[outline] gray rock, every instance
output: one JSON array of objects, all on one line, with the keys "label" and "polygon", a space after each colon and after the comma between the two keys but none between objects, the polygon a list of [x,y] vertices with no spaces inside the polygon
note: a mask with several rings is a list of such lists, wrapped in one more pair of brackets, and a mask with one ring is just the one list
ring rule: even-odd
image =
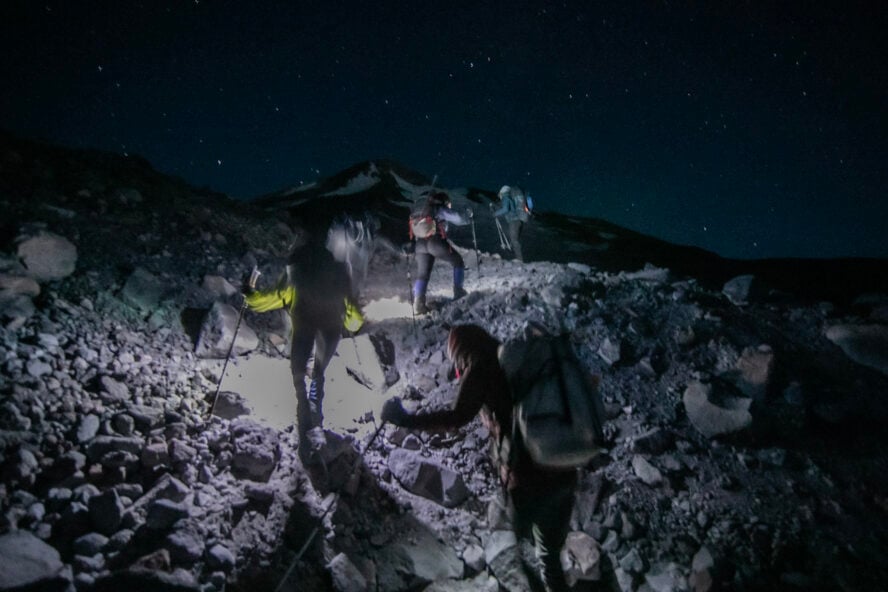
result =
[{"label": "gray rock", "polygon": [[57,580],[64,579],[63,572],[64,567],[57,550],[45,543],[27,531],[14,531],[0,536],[0,555],[3,559],[0,563],[0,590],[24,589],[27,585],[36,589],[40,586]]},{"label": "gray rock", "polygon": [[241,418],[233,422],[231,427],[234,440],[234,453],[232,459],[232,474],[239,478],[265,482],[269,479],[275,468],[280,457],[279,439],[277,431],[259,425]]},{"label": "gray rock", "polygon": [[408,582],[412,582],[414,586],[419,583],[428,583],[449,578],[462,578],[464,569],[463,563],[453,550],[424,528],[403,533],[402,540],[388,547],[385,552],[386,557],[385,564],[399,566],[396,568],[404,574]]},{"label": "gray rock", "polygon": [[117,531],[121,524],[124,511],[124,506],[117,491],[112,489],[91,497],[88,504],[90,519],[94,528],[98,532],[106,535],[110,535]]},{"label": "gray rock", "polygon": [[328,563],[327,568],[331,576],[333,587],[336,592],[365,592],[369,589],[368,584],[364,576],[344,553],[339,553]]},{"label": "gray rock", "polygon": [[695,380],[687,386],[683,396],[683,403],[689,419],[696,429],[708,437],[734,432],[747,428],[752,423],[752,417],[749,411],[752,399],[728,395],[716,396],[712,387]]},{"label": "gray rock", "polygon": [[99,435],[94,438],[89,444],[87,448],[87,455],[90,460],[94,462],[98,461],[106,454],[110,452],[121,451],[127,452],[137,457],[141,454],[144,442],[141,438]]},{"label": "gray rock", "polygon": [[652,566],[648,573],[644,577],[646,583],[653,592],[687,592],[689,589],[687,579],[683,572],[681,567],[673,563],[666,563]]},{"label": "gray rock", "polygon": [[489,565],[502,553],[516,547],[519,542],[513,530],[502,530],[495,530],[490,533],[484,548],[484,560]]},{"label": "gray rock", "polygon": [[40,295],[40,286],[33,278],[19,275],[0,274],[0,302],[7,301],[19,296],[23,296],[29,299]]},{"label": "gray rock", "polygon": [[764,400],[772,380],[775,358],[773,350],[768,345],[762,345],[756,348],[745,348],[736,364],[737,379],[734,384],[747,396],[757,401]]},{"label": "gray rock", "polygon": [[10,330],[14,331],[22,327],[36,312],[36,308],[30,297],[22,295],[11,295],[7,297],[0,294],[0,318],[7,321],[6,327]]},{"label": "gray rock", "polygon": [[598,355],[610,366],[612,366],[620,361],[621,357],[621,343],[618,341],[613,343],[609,338],[605,338],[597,350]]},{"label": "gray rock", "polygon": [[637,549],[633,548],[619,560],[619,566],[625,571],[631,573],[637,573],[639,574],[643,572],[645,567],[644,562]]},{"label": "gray rock", "polygon": [[601,579],[601,554],[598,543],[586,533],[573,531],[569,533],[565,542],[561,558],[568,584],[574,586],[578,580],[591,581],[597,581]]},{"label": "gray rock", "polygon": [[454,507],[463,502],[468,496],[468,490],[462,478],[458,473],[422,457],[415,452],[402,449],[396,449],[389,455],[389,468],[401,484],[406,489],[412,493],[422,496],[446,507]]},{"label": "gray rock", "polygon": [[196,562],[203,556],[205,549],[205,544],[202,538],[196,533],[189,530],[183,530],[174,532],[167,536],[165,546],[169,550],[171,561],[178,564],[191,565]]},{"label": "gray rock", "polygon": [[167,445],[161,442],[156,442],[146,446],[143,450],[141,456],[141,464],[147,468],[170,464],[170,458]]},{"label": "gray rock", "polygon": [[164,411],[162,408],[144,405],[131,404],[127,406],[127,412],[133,419],[137,428],[142,431],[145,432],[162,425],[164,421]]},{"label": "gray rock", "polygon": [[241,394],[230,391],[220,391],[213,414],[224,419],[233,419],[237,417],[250,414],[250,408],[246,405],[246,400]]},{"label": "gray rock", "polygon": [[108,376],[101,376],[100,381],[101,389],[99,395],[104,402],[108,403],[129,401],[131,397],[129,389],[126,384],[120,382]]},{"label": "gray rock", "polygon": [[114,416],[111,423],[114,430],[119,434],[123,436],[130,436],[133,434],[135,427],[135,421],[129,414],[121,413]]},{"label": "gray rock", "polygon": [[188,508],[184,504],[165,499],[157,499],[149,504],[146,519],[146,525],[153,530],[165,530],[169,528],[178,521],[189,516]]},{"label": "gray rock", "polygon": [[72,274],[75,270],[77,258],[77,249],[71,242],[60,236],[47,232],[41,233],[20,243],[17,250],[18,255],[25,267],[28,275],[40,282],[62,279]]},{"label": "gray rock", "polygon": [[232,342],[234,336],[233,355],[241,355],[257,348],[259,343],[258,337],[254,331],[242,322],[235,337],[235,335],[239,313],[234,307],[217,301],[208,313],[202,325],[195,350],[198,356],[204,358],[224,358],[227,354]]},{"label": "gray rock", "polygon": [[236,288],[223,277],[216,275],[205,275],[203,279],[202,288],[208,292],[215,300],[222,300],[238,294],[238,289]]},{"label": "gray rock", "polygon": [[100,418],[94,414],[90,414],[82,417],[76,433],[76,438],[79,443],[84,443],[93,439],[98,432],[100,425]]},{"label": "gray rock", "polygon": [[52,372],[52,366],[48,363],[39,359],[31,359],[26,364],[26,370],[29,375],[35,378],[39,378]]},{"label": "gray rock", "polygon": [[463,551],[462,558],[469,572],[474,574],[482,571],[486,565],[484,549],[478,545],[474,544],[469,546]]},{"label": "gray rock", "polygon": [[76,539],[72,545],[72,549],[75,554],[91,557],[101,552],[107,544],[109,539],[105,536],[97,532],[93,532],[84,535]]},{"label": "gray rock", "polygon": [[746,305],[760,297],[762,292],[762,288],[759,281],[752,275],[743,275],[734,278],[725,283],[722,290],[723,294],[733,303],[737,305]]},{"label": "gray rock", "polygon": [[655,486],[663,482],[662,473],[641,455],[634,455],[632,459],[632,466],[635,473],[644,483],[651,486]]},{"label": "gray rock", "polygon": [[158,306],[163,294],[164,287],[160,279],[148,271],[142,268],[136,268],[128,278],[123,288],[121,295],[123,300],[140,311],[145,312],[153,312]]},{"label": "gray rock", "polygon": [[234,554],[225,546],[221,544],[216,544],[207,550],[206,555],[207,566],[211,569],[216,569],[228,572],[234,568],[236,561]]},{"label": "gray rock", "polygon": [[888,325],[846,325],[834,325],[826,329],[825,334],[828,339],[840,347],[848,357],[859,364],[875,369],[883,374],[888,375]]}]

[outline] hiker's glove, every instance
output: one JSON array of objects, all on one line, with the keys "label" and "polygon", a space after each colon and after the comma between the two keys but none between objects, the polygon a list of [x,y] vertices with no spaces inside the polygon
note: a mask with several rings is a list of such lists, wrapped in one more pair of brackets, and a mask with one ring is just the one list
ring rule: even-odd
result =
[{"label": "hiker's glove", "polygon": [[385,402],[382,408],[381,415],[381,420],[397,426],[402,424],[403,420],[407,417],[408,413],[403,408],[401,400],[397,397],[393,397]]},{"label": "hiker's glove", "polygon": [[401,248],[401,252],[406,255],[411,254],[415,252],[415,242],[411,241],[404,244]]},{"label": "hiker's glove", "polygon": [[488,205],[491,212],[494,210],[494,203],[492,202],[491,201]]},{"label": "hiker's glove", "polygon": [[470,219],[472,219],[474,214],[473,215],[473,211],[471,208],[467,208],[466,212],[466,216]]}]

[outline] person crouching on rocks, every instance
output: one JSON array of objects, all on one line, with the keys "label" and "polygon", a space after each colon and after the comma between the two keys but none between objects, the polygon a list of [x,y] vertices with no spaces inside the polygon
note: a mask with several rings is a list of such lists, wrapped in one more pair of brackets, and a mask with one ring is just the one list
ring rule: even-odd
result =
[{"label": "person crouching on rocks", "polygon": [[[453,409],[410,414],[396,396],[383,405],[381,420],[409,429],[430,430],[455,429],[468,423],[479,413],[491,436],[491,452],[506,494],[514,530],[518,536],[532,538],[538,555],[542,558],[543,567],[542,580],[547,591],[568,591],[560,560],[560,551],[567,537],[578,472],[546,470],[535,465],[521,442],[512,438],[513,403],[508,380],[498,360],[497,350],[499,342],[478,325],[460,325],[452,328],[449,334],[447,353],[460,379],[459,391]],[[528,579],[539,589],[540,582],[531,569],[524,565]]]}]

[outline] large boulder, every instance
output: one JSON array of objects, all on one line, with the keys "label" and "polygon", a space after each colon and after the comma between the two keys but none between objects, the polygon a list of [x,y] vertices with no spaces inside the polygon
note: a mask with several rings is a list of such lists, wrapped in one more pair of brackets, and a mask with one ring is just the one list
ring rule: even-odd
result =
[{"label": "large boulder", "polygon": [[164,287],[160,279],[150,272],[142,268],[136,268],[128,278],[123,288],[121,295],[123,300],[140,311],[145,312],[152,312],[156,310],[163,295]]},{"label": "large boulder", "polygon": [[231,466],[232,474],[239,479],[249,479],[254,481],[267,482],[271,476],[280,458],[280,448],[278,432],[272,429],[263,427],[253,422],[240,418],[232,421],[231,428],[233,440],[234,452]]},{"label": "large boulder", "polygon": [[425,528],[416,525],[404,526],[399,540],[379,551],[375,562],[378,567],[378,587],[385,590],[422,589],[422,585],[438,581],[461,578],[464,573],[464,565],[454,550],[442,542],[432,533]]},{"label": "large boulder", "polygon": [[745,305],[758,300],[763,296],[765,290],[758,279],[753,275],[743,275],[733,278],[724,284],[722,291],[725,296],[733,303],[739,306]]},{"label": "large boulder", "polygon": [[825,330],[825,334],[828,339],[840,347],[848,357],[859,364],[867,366],[888,375],[888,325],[856,325],[844,324],[831,326]]},{"label": "large boulder", "polygon": [[389,457],[389,467],[392,473],[396,477],[403,487],[412,493],[426,498],[446,507],[454,507],[463,502],[468,496],[468,490],[462,478],[459,474],[428,459],[424,458],[415,452],[403,449],[395,449]]},{"label": "large boulder", "polygon": [[216,302],[207,314],[200,331],[195,351],[198,356],[204,358],[225,358],[234,338],[233,354],[241,355],[257,348],[260,343],[257,334],[243,322],[238,326],[239,311],[226,303]]},{"label": "large boulder", "polygon": [[747,428],[752,423],[752,417],[749,410],[752,398],[731,395],[723,392],[699,381],[695,381],[687,386],[683,396],[683,401],[688,417],[695,428],[708,437],[712,437],[737,431]]},{"label": "large boulder", "polygon": [[62,590],[66,588],[61,584],[68,579],[58,551],[29,532],[18,530],[0,536],[0,590],[39,589],[44,590]]},{"label": "large boulder", "polygon": [[77,249],[72,243],[63,237],[45,231],[24,240],[18,246],[17,253],[25,268],[27,275],[40,282],[62,279],[72,274],[75,270],[77,258]]}]

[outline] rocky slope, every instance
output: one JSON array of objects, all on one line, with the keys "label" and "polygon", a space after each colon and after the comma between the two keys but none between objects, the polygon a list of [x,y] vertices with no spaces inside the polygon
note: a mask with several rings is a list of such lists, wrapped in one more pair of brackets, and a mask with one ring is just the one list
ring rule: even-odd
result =
[{"label": "rocky slope", "polygon": [[[279,589],[288,590],[523,590],[515,558],[522,552],[498,512],[498,487],[487,460],[484,429],[477,421],[453,434],[410,433],[374,424],[380,398],[369,398],[350,413],[353,427],[326,431],[326,473],[306,472],[298,459],[293,429],[275,430],[249,412],[248,393],[223,392],[214,418],[209,411],[241,300],[234,286],[255,263],[272,282],[291,237],[285,214],[235,203],[157,174],[141,163],[107,154],[96,159],[59,149],[6,147],[1,157],[3,240],[0,262],[0,507],[2,514],[0,589],[168,590]],[[453,323],[478,322],[502,339],[516,334],[527,319],[568,331],[584,364],[599,376],[607,411],[608,450],[583,472],[564,561],[579,590],[879,590],[888,579],[882,556],[888,540],[886,442],[886,296],[862,295],[853,306],[805,301],[756,289],[756,278],[739,277],[717,290],[661,267],[604,271],[587,265],[537,262],[524,265],[483,254],[479,273],[468,249],[470,296],[454,304],[447,299],[449,268],[437,266],[430,289],[436,312],[414,320],[405,309],[405,260],[382,252],[374,261],[362,299],[370,320],[338,387],[353,400],[371,391],[379,397],[400,395],[415,407],[446,405],[455,391],[442,349],[447,330]],[[280,316],[247,314],[234,349],[240,360],[284,358],[287,328]],[[340,357],[352,346],[344,339]]]}]

